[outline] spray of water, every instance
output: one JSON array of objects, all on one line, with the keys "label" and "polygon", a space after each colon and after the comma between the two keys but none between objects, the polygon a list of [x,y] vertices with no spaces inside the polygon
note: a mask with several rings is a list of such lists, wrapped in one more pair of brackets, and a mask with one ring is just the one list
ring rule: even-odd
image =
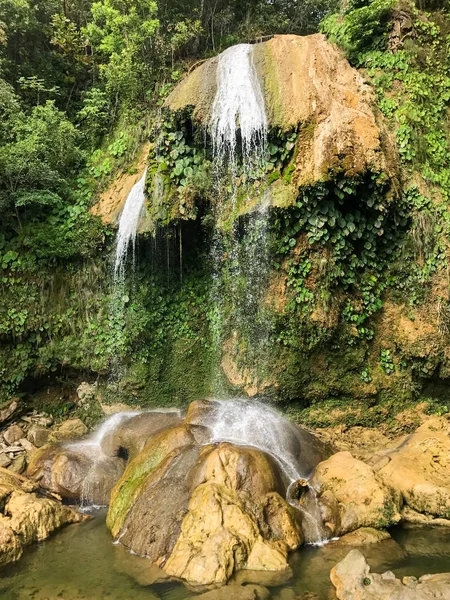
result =
[{"label": "spray of water", "polygon": [[258,449],[272,456],[279,464],[283,473],[290,481],[294,481],[307,475],[307,470],[302,463],[302,446],[305,442],[302,430],[285,418],[278,412],[259,401],[240,398],[241,399],[214,400],[214,410],[206,414],[198,424],[203,424],[211,430],[212,436],[211,442],[227,442],[242,446],[250,446]]},{"label": "spray of water", "polygon": [[136,237],[140,219],[144,211],[145,201],[145,186],[147,170],[146,168],[141,178],[133,187],[128,196],[119,221],[119,227],[116,242],[115,261],[114,272],[115,280],[120,280],[124,278],[126,260],[130,244],[131,244],[133,252],[133,261],[134,259]]},{"label": "spray of water", "polygon": [[105,437],[111,433],[121,424],[125,421],[139,414],[137,411],[129,411],[114,414],[107,418],[96,431],[92,433],[89,437],[76,442],[65,444],[66,447],[80,455],[84,455],[91,464],[82,485],[81,496],[81,504],[80,508],[83,510],[88,510],[99,507],[94,505],[92,499],[95,498],[98,486],[98,474],[103,462],[109,459],[103,452],[102,447],[102,443]]}]

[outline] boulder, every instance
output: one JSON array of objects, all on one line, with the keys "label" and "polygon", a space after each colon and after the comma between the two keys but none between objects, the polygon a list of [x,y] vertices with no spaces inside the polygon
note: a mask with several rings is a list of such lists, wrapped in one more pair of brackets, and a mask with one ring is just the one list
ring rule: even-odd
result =
[{"label": "boulder", "polygon": [[357,549],[351,551],[348,555],[331,570],[330,579],[336,591],[336,595],[339,600],[422,600],[443,599],[448,597],[450,586],[450,573],[434,575],[425,575],[417,579],[413,577],[405,577],[401,580],[397,579],[393,573],[389,571],[381,574],[372,574],[363,554]]},{"label": "boulder", "polygon": [[120,422],[117,426],[106,433],[101,442],[101,447],[104,454],[111,457],[119,455],[125,451],[127,456],[131,461],[142,449],[148,440],[159,432],[181,422],[180,412],[177,410],[172,411],[150,411],[142,413]]},{"label": "boulder", "polygon": [[1,471],[0,476],[0,504],[2,508],[0,514],[0,567],[21,557],[24,547],[36,541],[44,540],[55,530],[68,523],[80,522],[84,517],[70,508],[65,506],[53,499],[39,497],[37,485],[21,477]]},{"label": "boulder", "polygon": [[3,434],[4,441],[9,445],[13,445],[14,444],[24,437],[24,432],[22,428],[15,424],[9,427]]},{"label": "boulder", "polygon": [[430,428],[427,422],[411,435],[387,455],[390,460],[379,470],[378,474],[386,484],[396,488],[401,494],[405,503],[412,509],[417,512],[430,515],[437,518],[450,519],[450,436],[444,431]]},{"label": "boulder", "polygon": [[122,477],[113,490],[106,523],[116,539],[136,554],[147,557],[168,574],[198,584],[225,583],[233,573],[245,567],[254,570],[288,570],[287,556],[289,551],[298,547],[302,539],[295,512],[279,493],[284,491],[282,479],[272,458],[253,448],[243,448],[224,443],[217,446],[206,445],[210,434],[206,427],[182,424],[159,432],[128,465]]},{"label": "boulder", "polygon": [[54,442],[63,442],[75,439],[83,436],[88,433],[88,429],[84,423],[81,420],[76,418],[67,420],[54,427],[49,437],[49,441]]},{"label": "boulder", "polygon": [[[237,571],[241,569],[278,571],[288,569],[287,557],[290,550],[296,549],[303,541],[295,512],[275,490],[277,478],[273,473],[274,466],[262,452],[253,449],[239,448],[227,443],[223,443],[216,447],[203,448],[200,458],[201,467],[194,476],[193,481],[198,484],[189,500],[189,511],[183,519],[180,535],[169,558],[163,568],[170,575],[201,584],[224,583]],[[247,481],[257,482],[254,488]]]},{"label": "boulder", "polygon": [[387,483],[367,464],[354,458],[349,452],[339,452],[317,466],[310,480],[302,486],[305,491],[299,490],[299,508],[310,515],[315,508],[314,520],[323,524],[328,532],[328,537],[339,536],[362,527],[372,527],[378,529],[384,529],[400,521],[401,517],[400,513],[401,499],[400,494]]},{"label": "boulder", "polygon": [[79,446],[66,447],[59,445],[46,445],[39,449],[32,455],[27,471],[27,476],[31,479],[38,482],[42,487],[71,501],[83,501],[92,504],[105,505],[109,503],[110,494],[113,487],[122,474],[125,467],[125,461],[120,458],[103,457],[97,447]]},{"label": "boulder", "polygon": [[48,441],[50,433],[45,427],[40,425],[35,424],[30,427],[27,436],[28,441],[32,443],[35,447],[39,448],[45,445]]}]

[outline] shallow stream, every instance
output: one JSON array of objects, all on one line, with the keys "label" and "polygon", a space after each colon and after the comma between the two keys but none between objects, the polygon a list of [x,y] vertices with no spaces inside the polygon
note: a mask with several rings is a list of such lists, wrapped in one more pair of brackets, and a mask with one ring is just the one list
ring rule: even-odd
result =
[{"label": "shallow stream", "polygon": [[[30,547],[18,563],[3,568],[0,572],[0,599],[6,600],[182,600],[196,596],[200,591],[195,592],[176,582],[157,582],[162,572],[150,566],[148,560],[129,554],[123,547],[114,545],[104,522],[104,514],[99,513],[90,521],[80,524],[68,526],[43,543]],[[393,570],[397,576],[412,575],[450,571],[450,529],[416,528],[397,528],[392,531],[392,539],[378,544],[361,548],[374,571]],[[270,587],[273,600],[296,600],[306,592],[314,592],[320,600],[328,600],[335,598],[329,580],[330,569],[352,549],[331,543],[321,547],[308,546],[293,554],[291,560],[292,573],[283,578],[269,573],[242,572],[238,576],[239,583],[249,581]],[[238,599],[237,593],[230,591],[230,600]]]}]

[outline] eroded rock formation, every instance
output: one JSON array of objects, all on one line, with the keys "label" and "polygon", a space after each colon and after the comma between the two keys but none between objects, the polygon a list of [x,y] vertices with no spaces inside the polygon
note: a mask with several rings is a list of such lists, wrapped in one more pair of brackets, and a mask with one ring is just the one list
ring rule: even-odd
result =
[{"label": "eroded rock formation", "polygon": [[85,517],[70,508],[63,505],[55,499],[39,495],[39,486],[33,482],[17,475],[0,470],[0,566],[18,560],[22,554],[24,547],[38,541],[44,540],[55,530],[66,524],[80,522]]},{"label": "eroded rock formation", "polygon": [[448,597],[450,586],[450,573],[445,573],[434,575],[425,575],[419,578],[413,577],[404,577],[400,580],[390,571],[380,574],[371,573],[364,556],[359,550],[353,550],[331,570],[330,577],[336,591],[337,599],[342,600],[422,600],[443,599]]},{"label": "eroded rock formation", "polygon": [[[322,34],[308,36],[276,35],[270,41],[254,45],[253,59],[263,86],[269,126],[286,131],[299,130],[295,171],[292,181],[295,187],[317,183],[332,172],[344,171],[350,178],[370,171],[395,177],[395,156],[392,144],[378,117],[374,112],[372,92],[356,69],[351,67],[341,51],[327,41]],[[191,107],[193,121],[207,128],[216,89],[216,73],[218,57],[205,62],[182,81],[169,96],[166,105],[173,113]],[[285,202],[289,195],[280,189],[285,184],[279,181],[273,191],[275,205],[278,200]]]}]

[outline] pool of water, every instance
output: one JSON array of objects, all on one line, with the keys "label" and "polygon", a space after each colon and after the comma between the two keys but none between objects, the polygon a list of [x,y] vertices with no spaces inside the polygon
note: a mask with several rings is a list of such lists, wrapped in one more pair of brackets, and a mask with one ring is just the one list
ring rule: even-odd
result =
[{"label": "pool of water", "polygon": [[[150,565],[148,560],[130,554],[119,545],[114,545],[104,523],[104,514],[99,514],[86,523],[68,526],[43,543],[30,547],[19,562],[0,569],[0,599],[5,600],[182,600],[196,596],[198,592],[189,589],[177,582],[164,581],[164,573]],[[410,575],[419,576],[426,573],[450,572],[450,529],[416,528],[398,528],[392,531],[392,539],[378,544],[361,548],[374,571],[393,570],[397,576]],[[271,597],[275,600],[295,600],[307,592],[315,593],[320,600],[328,600],[335,597],[329,581],[329,570],[349,552],[350,548],[331,543],[321,547],[305,547],[291,556],[291,572],[283,575],[266,573],[244,572],[238,574],[234,583],[256,582],[271,588]]]}]

